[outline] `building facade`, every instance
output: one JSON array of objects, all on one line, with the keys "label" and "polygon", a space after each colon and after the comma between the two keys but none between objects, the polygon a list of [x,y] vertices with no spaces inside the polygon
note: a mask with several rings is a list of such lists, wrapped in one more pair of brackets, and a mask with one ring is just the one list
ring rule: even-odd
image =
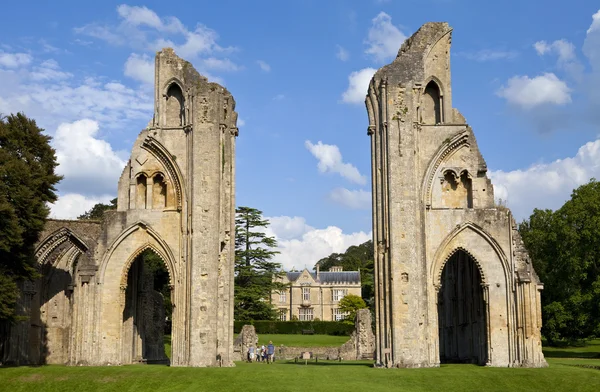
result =
[{"label": "building facade", "polygon": [[23,288],[18,308],[26,320],[11,327],[10,333],[0,338],[2,362],[17,364],[118,365],[163,359],[164,351],[160,352],[163,331],[150,323],[154,320],[161,321],[154,306],[162,306],[144,280],[143,264],[138,257],[142,252],[152,251],[162,259],[169,273],[173,309],[171,366],[233,366],[233,301],[235,186],[235,141],[238,133],[234,99],[226,89],[202,76],[186,61],[167,48],[157,53],[155,61],[154,116],[134,143],[130,158],[119,179],[117,209],[105,213],[103,221],[71,221],[49,220],[35,250],[41,279]]},{"label": "building facade", "polygon": [[452,104],[452,88],[450,74],[450,47],[452,30],[447,23],[427,23],[403,43],[395,60],[377,71],[370,82],[366,99],[372,160],[373,231],[376,311],[376,361],[379,366],[418,367],[438,366],[444,362],[468,362],[492,366],[547,366],[541,348],[541,315],[540,292],[543,286],[533,268],[509,209],[495,204],[493,186],[488,176],[486,163],[480,151],[473,131],[459,111]]},{"label": "building facade", "polygon": [[321,272],[317,267],[317,272],[310,272],[306,269],[300,272],[294,271],[285,273],[278,281],[289,286],[283,291],[274,291],[271,298],[273,306],[277,308],[280,321],[286,321],[296,319],[300,321],[312,321],[317,319],[324,321],[341,321],[346,316],[339,308],[339,302],[345,295],[353,294],[361,297],[361,283],[359,271],[343,271],[341,267],[332,267],[329,271]]}]

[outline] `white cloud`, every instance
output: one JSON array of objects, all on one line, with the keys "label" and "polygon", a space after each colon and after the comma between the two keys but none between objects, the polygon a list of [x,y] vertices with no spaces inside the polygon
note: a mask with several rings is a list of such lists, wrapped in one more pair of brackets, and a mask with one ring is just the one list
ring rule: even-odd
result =
[{"label": "white cloud", "polygon": [[346,49],[339,45],[336,45],[336,56],[339,60],[343,61],[347,61],[348,60],[350,56],[348,51]]},{"label": "white cloud", "polygon": [[557,40],[549,44],[545,41],[539,41],[533,44],[536,51],[539,55],[543,55],[553,53],[557,55],[560,62],[565,62],[574,60],[576,57],[575,50],[575,46],[571,43],[563,39]]},{"label": "white cloud", "polygon": [[34,81],[57,81],[71,78],[73,75],[67,72],[61,71],[58,63],[54,60],[45,60],[40,66],[34,67],[32,72],[30,74],[31,79]]},{"label": "white cloud", "polygon": [[335,173],[339,174],[350,181],[363,185],[366,184],[366,177],[360,174],[359,170],[351,164],[343,162],[342,155],[337,146],[333,145],[324,144],[320,141],[316,144],[312,144],[309,140],[305,140],[305,147],[311,152],[314,157],[318,159],[318,168],[321,173]]},{"label": "white cloud", "polygon": [[146,7],[130,6],[124,4],[118,6],[117,9],[118,14],[127,22],[135,26],[145,25],[151,27],[161,30],[163,26],[163,24],[157,14]]},{"label": "white cloud", "polygon": [[139,55],[133,52],[128,58],[125,63],[124,68],[124,74],[129,77],[135,80],[139,81],[148,85],[153,85],[155,77],[154,62],[147,54]]},{"label": "white cloud", "polygon": [[282,264],[284,269],[288,271],[293,268],[302,269],[306,266],[310,271],[318,260],[331,254],[344,252],[349,246],[361,244],[372,238],[372,233],[358,232],[346,234],[338,227],[332,226],[322,229],[317,229],[307,224],[304,218],[282,216],[266,218],[272,223],[266,231],[267,235],[274,236],[278,242],[277,250],[281,252],[272,259]]},{"label": "white cloud", "polygon": [[557,209],[569,198],[573,189],[588,182],[592,177],[600,178],[600,139],[582,145],[574,157],[561,159],[545,164],[537,164],[523,170],[516,170],[508,172],[500,171],[491,171],[490,176],[494,184],[495,198],[505,200],[518,220],[528,218],[534,208],[546,209],[544,208]]},{"label": "white cloud", "polygon": [[342,94],[342,101],[346,103],[356,104],[363,103],[365,99],[371,79],[377,70],[372,68],[366,68],[351,73],[348,78],[349,82],[348,88]]},{"label": "white cloud", "polygon": [[350,190],[346,188],[336,188],[330,192],[329,197],[333,202],[337,203],[349,208],[354,209],[371,209],[371,193],[367,191],[361,189],[357,190]]},{"label": "white cloud", "polygon": [[527,76],[515,76],[509,79],[506,86],[502,86],[497,92],[498,96],[505,98],[508,102],[526,110],[542,105],[548,104],[557,105],[564,105],[571,102],[571,90],[564,81],[560,80],[554,73],[546,73],[545,74],[531,78]]},{"label": "white cloud", "polygon": [[22,66],[30,64],[32,60],[32,56],[26,53],[9,53],[0,51],[0,66],[8,68],[16,68]]},{"label": "white cloud", "polygon": [[256,60],[257,64],[258,64],[262,71],[266,72],[270,72],[271,70],[271,66],[266,62],[262,60]]},{"label": "white cloud", "polygon": [[600,11],[599,9],[592,17],[592,23],[588,29],[586,34],[590,34],[597,31],[600,31]]},{"label": "white cloud", "polygon": [[368,32],[368,36],[364,43],[370,46],[366,49],[365,53],[372,55],[374,61],[380,63],[395,58],[400,48],[402,43],[406,40],[407,36],[400,31],[397,27],[393,25],[391,16],[384,12],[380,12],[376,17],[372,19],[372,25]]},{"label": "white cloud", "polygon": [[273,96],[273,100],[277,101],[281,101],[281,100],[285,99],[285,95],[283,94],[279,94],[274,97]]},{"label": "white cloud", "polygon": [[78,216],[91,209],[95,204],[100,203],[108,204],[115,196],[104,195],[104,196],[90,198],[80,194],[74,193],[69,193],[60,196],[54,204],[50,204],[50,218],[59,219],[76,219]]},{"label": "white cloud", "polygon": [[246,125],[246,124],[245,120],[239,117],[238,116],[237,125],[238,127],[242,127]]},{"label": "white cloud", "polygon": [[59,186],[63,192],[76,192],[86,195],[105,195],[111,190],[116,191],[117,182],[126,162],[122,160],[107,142],[97,138],[99,126],[96,121],[86,119],[68,123],[64,123],[59,126],[52,141],[59,165],[56,169],[57,173],[64,176]]},{"label": "white cloud", "polygon": [[237,65],[230,60],[225,58],[226,59],[221,59],[213,57],[210,57],[203,60],[204,68],[214,70],[233,72],[241,69],[241,67]]}]

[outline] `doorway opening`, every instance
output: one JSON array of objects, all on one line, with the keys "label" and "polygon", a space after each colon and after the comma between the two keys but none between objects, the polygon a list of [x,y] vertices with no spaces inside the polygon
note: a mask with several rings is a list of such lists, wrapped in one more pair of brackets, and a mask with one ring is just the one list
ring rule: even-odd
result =
[{"label": "doorway opening", "polygon": [[149,247],[139,255],[130,266],[127,277],[127,284],[125,290],[125,305],[123,311],[123,331],[122,335],[123,363],[148,363],[169,364],[171,356],[171,324],[173,309],[169,273],[161,257]]},{"label": "doorway opening", "polygon": [[441,363],[471,363],[485,365],[488,358],[486,314],[483,291],[481,274],[477,265],[470,255],[462,250],[457,250],[449,259],[443,269],[441,279],[441,285],[438,296],[439,355]]}]

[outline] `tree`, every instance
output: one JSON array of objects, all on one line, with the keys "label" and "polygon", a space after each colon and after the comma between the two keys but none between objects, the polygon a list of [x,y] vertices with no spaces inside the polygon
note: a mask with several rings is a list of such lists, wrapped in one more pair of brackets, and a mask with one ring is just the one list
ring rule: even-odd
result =
[{"label": "tree", "polygon": [[27,118],[23,113],[0,118],[0,292],[0,321],[11,321],[15,319],[15,307],[18,296],[18,282],[25,280],[31,280],[37,277],[35,265],[34,246],[44,226],[49,210],[47,204],[57,200],[55,185],[62,178],[54,173],[57,164],[55,152],[49,143],[51,138],[43,133],[34,120]]},{"label": "tree", "polygon": [[593,179],[588,183],[574,190],[569,201],[556,211],[535,209],[529,219],[519,224],[519,230],[533,263],[535,269],[544,284],[542,293],[543,321],[542,333],[551,344],[563,340],[578,340],[600,335],[600,183]]},{"label": "tree", "polygon": [[365,301],[359,296],[352,294],[348,294],[342,298],[339,302],[339,308],[342,312],[347,313],[347,315],[344,320],[353,323],[356,317],[356,314],[359,309],[367,308]]},{"label": "tree", "polygon": [[102,220],[103,218],[104,212],[109,210],[113,210],[117,208],[117,198],[115,198],[110,201],[110,204],[97,203],[88,211],[84,212],[82,215],[78,216],[78,220]]},{"label": "tree", "polygon": [[272,320],[276,318],[275,310],[271,303],[271,293],[284,288],[284,285],[273,280],[278,276],[281,265],[270,260],[279,252],[273,250],[277,245],[276,240],[272,237],[267,236],[264,231],[269,225],[268,220],[262,218],[262,211],[247,207],[237,207],[236,212],[236,230],[235,245],[236,249],[235,262],[235,300],[234,311],[236,320]]}]

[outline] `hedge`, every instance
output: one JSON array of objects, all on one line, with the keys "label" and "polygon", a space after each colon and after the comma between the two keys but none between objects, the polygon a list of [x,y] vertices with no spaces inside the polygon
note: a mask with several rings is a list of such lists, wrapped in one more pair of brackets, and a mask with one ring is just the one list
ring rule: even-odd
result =
[{"label": "hedge", "polygon": [[254,325],[257,334],[302,334],[304,330],[311,330],[315,334],[342,336],[349,336],[354,330],[354,325],[344,323],[335,321],[284,321],[255,320],[251,321],[234,321],[234,333],[239,333],[244,325]]}]

